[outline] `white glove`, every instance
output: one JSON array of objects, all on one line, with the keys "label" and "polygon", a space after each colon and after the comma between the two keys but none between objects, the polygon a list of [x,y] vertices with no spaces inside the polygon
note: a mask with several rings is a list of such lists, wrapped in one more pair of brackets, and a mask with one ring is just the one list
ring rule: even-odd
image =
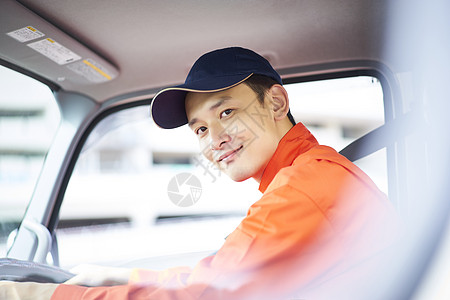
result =
[{"label": "white glove", "polygon": [[75,276],[64,283],[65,284],[77,285],[92,286],[107,286],[120,285],[127,284],[132,271],[132,269],[99,266],[97,265],[82,264],[69,271],[77,275]]},{"label": "white glove", "polygon": [[50,300],[54,292],[58,285],[56,284],[51,284],[47,283],[43,284],[42,283],[22,282],[0,281],[0,299],[15,300]]}]

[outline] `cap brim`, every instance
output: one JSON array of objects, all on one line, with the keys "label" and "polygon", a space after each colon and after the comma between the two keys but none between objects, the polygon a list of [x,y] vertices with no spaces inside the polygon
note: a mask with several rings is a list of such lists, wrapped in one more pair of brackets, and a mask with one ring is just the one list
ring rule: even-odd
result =
[{"label": "cap brim", "polygon": [[250,77],[253,73],[247,74],[221,77],[219,81],[217,77],[210,79],[197,82],[193,82],[165,89],[159,92],[153,99],[150,110],[151,116],[155,123],[161,128],[170,129],[178,127],[187,124],[188,122],[185,109],[185,97],[188,92],[197,92],[201,93],[212,92],[216,92],[228,89],[241,83]]}]

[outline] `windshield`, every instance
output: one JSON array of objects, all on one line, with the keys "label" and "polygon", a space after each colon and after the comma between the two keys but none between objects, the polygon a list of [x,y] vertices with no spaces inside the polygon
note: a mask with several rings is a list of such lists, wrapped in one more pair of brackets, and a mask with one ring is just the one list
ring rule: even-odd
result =
[{"label": "windshield", "polygon": [[4,67],[0,65],[0,195],[0,257],[6,256],[8,236],[18,227],[30,200],[42,166],[60,120],[59,109],[54,99],[52,91],[44,84],[24,75]]}]

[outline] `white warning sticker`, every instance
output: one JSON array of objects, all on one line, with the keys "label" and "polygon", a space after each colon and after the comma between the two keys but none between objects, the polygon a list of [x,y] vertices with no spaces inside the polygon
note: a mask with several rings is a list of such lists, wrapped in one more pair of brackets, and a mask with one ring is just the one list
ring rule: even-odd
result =
[{"label": "white warning sticker", "polygon": [[52,60],[61,65],[67,64],[81,59],[81,57],[75,53],[53,40],[48,38],[42,40],[26,45],[38,52]]},{"label": "white warning sticker", "polygon": [[69,65],[68,64],[67,68],[82,76],[88,80],[92,82],[98,83],[107,81],[112,79],[112,77],[106,69],[101,65],[92,59],[89,58]]},{"label": "white warning sticker", "polygon": [[44,36],[46,35],[39,31],[35,28],[31,26],[27,26],[27,27],[22,28],[8,33],[6,34],[17,40],[20,42],[27,42]]}]

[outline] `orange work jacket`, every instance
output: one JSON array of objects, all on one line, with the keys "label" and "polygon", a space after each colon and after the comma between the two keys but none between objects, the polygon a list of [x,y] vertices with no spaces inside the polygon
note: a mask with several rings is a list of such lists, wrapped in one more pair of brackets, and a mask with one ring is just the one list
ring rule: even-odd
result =
[{"label": "orange work jacket", "polygon": [[259,189],[264,195],[250,207],[246,216],[235,230],[229,235],[221,248],[215,255],[204,258],[192,269],[186,267],[170,269],[163,271],[135,270],[129,284],[115,287],[86,287],[59,285],[51,299],[190,299],[292,299],[293,295],[301,295],[315,289],[352,270],[364,261],[380,252],[393,242],[396,237],[397,219],[393,208],[385,196],[364,172],[330,147],[319,145],[311,133],[300,122],[283,137],[263,174]]}]

